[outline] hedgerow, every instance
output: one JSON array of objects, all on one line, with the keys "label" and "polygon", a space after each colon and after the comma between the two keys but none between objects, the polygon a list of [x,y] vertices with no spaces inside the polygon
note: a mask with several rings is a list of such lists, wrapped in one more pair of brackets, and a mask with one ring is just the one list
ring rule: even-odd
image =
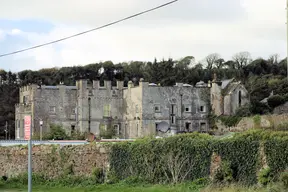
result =
[{"label": "hedgerow", "polygon": [[277,173],[284,170],[288,167],[288,133],[282,132],[276,132],[256,130],[238,134],[231,138],[221,139],[216,139],[208,135],[194,134],[180,135],[163,139],[144,139],[131,143],[122,143],[111,146],[110,159],[110,168],[115,177],[121,180],[133,177],[138,178],[144,181],[152,183],[174,183],[210,177],[211,156],[214,153],[220,156],[222,161],[227,163],[232,171],[232,178],[233,182],[237,182],[249,185],[257,183],[257,175],[261,168],[260,157],[260,143],[263,143],[265,153],[268,165],[273,173]]}]

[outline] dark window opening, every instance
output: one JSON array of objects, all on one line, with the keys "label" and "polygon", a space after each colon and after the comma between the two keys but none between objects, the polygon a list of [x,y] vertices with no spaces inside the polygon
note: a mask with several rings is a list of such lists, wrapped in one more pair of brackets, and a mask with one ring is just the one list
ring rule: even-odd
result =
[{"label": "dark window opening", "polygon": [[157,132],[158,130],[158,123],[155,123],[155,126]]},{"label": "dark window opening", "polygon": [[171,116],[171,124],[175,124],[175,120],[176,122],[175,117],[175,116]]},{"label": "dark window opening", "polygon": [[185,107],[185,112],[190,112],[191,111],[190,107]]},{"label": "dark window opening", "polygon": [[71,133],[73,134],[75,131],[75,125],[71,125]]},{"label": "dark window opening", "polygon": [[241,106],[242,100],[242,96],[241,91],[239,91],[238,96],[239,106]]},{"label": "dark window opening", "polygon": [[123,87],[128,87],[128,81],[124,81],[123,83]]},{"label": "dark window opening", "polygon": [[200,130],[202,131],[206,130],[206,123],[202,122],[201,124],[200,122]]},{"label": "dark window opening", "polygon": [[115,78],[111,83],[112,87],[117,87],[117,82]]},{"label": "dark window opening", "polygon": [[204,106],[200,106],[200,111],[203,112],[204,112]]},{"label": "dark window opening", "polygon": [[175,106],[176,105],[172,104],[172,108],[171,113],[174,114],[175,114]]},{"label": "dark window opening", "polygon": [[156,105],[158,106],[154,106],[154,111],[156,112],[160,112],[160,106]]},{"label": "dark window opening", "polygon": [[185,128],[188,133],[190,131],[191,123],[190,122],[186,122],[185,124]]},{"label": "dark window opening", "polygon": [[105,84],[104,80],[100,80],[99,82],[99,86],[102,87],[106,86],[105,85]]}]

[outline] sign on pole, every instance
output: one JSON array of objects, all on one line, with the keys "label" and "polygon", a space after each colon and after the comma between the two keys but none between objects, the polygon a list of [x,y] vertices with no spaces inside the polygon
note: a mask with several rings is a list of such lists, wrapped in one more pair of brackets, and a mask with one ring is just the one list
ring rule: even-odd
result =
[{"label": "sign on pole", "polygon": [[31,116],[25,116],[24,119],[24,129],[25,131],[24,140],[30,140],[31,138],[30,139],[31,124]]},{"label": "sign on pole", "polygon": [[28,115],[24,117],[24,128],[25,132],[24,139],[27,140],[28,140],[28,192],[32,192],[32,140],[31,117],[32,116]]}]

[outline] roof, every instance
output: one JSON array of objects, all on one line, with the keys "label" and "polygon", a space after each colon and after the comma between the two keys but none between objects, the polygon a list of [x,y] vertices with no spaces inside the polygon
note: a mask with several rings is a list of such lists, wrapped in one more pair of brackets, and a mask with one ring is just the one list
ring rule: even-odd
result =
[{"label": "roof", "polygon": [[232,79],[222,80],[221,83],[222,81],[221,89],[225,89],[229,83],[231,83],[234,79],[233,77]]}]

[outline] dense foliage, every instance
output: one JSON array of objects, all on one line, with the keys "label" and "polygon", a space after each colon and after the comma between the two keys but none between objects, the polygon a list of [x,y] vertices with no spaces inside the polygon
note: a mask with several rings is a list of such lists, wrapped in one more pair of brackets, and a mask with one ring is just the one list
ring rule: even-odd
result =
[{"label": "dense foliage", "polygon": [[[85,138],[85,134],[78,131],[74,131],[73,133],[69,134],[67,134],[65,130],[59,125],[51,124],[50,126],[50,130],[45,135],[44,133],[43,139],[46,140],[84,140]],[[39,139],[39,134],[36,134],[33,139]]]},{"label": "dense foliage", "polygon": [[8,127],[11,139],[14,139],[14,121],[15,105],[19,100],[19,86],[26,85],[32,83],[46,85],[56,85],[62,82],[66,85],[75,85],[75,81],[79,79],[83,79],[93,80],[97,79],[102,80],[110,80],[115,84],[116,80],[122,80],[127,84],[127,80],[132,80],[135,84],[139,83],[140,77],[149,82],[159,83],[163,86],[171,86],[178,82],[188,83],[194,85],[201,80],[205,82],[212,79],[212,74],[215,72],[220,79],[226,79],[235,78],[243,81],[250,94],[252,105],[248,107],[249,111],[243,111],[246,113],[261,114],[270,112],[273,107],[259,102],[270,95],[273,89],[275,95],[285,96],[288,90],[288,82],[286,78],[286,59],[279,61],[277,55],[273,55],[267,60],[260,58],[252,60],[250,54],[246,52],[242,52],[234,55],[232,60],[225,61],[216,53],[208,55],[203,61],[196,63],[193,56],[188,56],[178,60],[171,59],[158,61],[156,59],[152,62],[135,61],[127,63],[121,63],[115,64],[110,61],[80,66],[44,69],[36,71],[26,70],[22,71],[17,74],[0,70],[0,74],[3,84],[0,89],[0,137],[5,138],[5,134],[4,129],[6,121],[8,122]]},{"label": "dense foliage", "polygon": [[111,170],[115,177],[122,179],[132,177],[136,177],[152,183],[175,183],[207,177],[210,175],[211,157],[214,152],[221,157],[221,161],[225,163],[225,169],[223,173],[218,174],[218,180],[233,182],[237,182],[250,185],[258,183],[257,174],[261,168],[260,153],[260,145],[263,141],[269,168],[276,175],[288,168],[288,156],[287,152],[288,138],[288,133],[282,132],[275,133],[264,131],[251,131],[251,132],[239,134],[231,138],[221,139],[216,139],[206,135],[197,134],[181,135],[164,139],[146,139],[131,143],[113,144],[110,156]]}]

